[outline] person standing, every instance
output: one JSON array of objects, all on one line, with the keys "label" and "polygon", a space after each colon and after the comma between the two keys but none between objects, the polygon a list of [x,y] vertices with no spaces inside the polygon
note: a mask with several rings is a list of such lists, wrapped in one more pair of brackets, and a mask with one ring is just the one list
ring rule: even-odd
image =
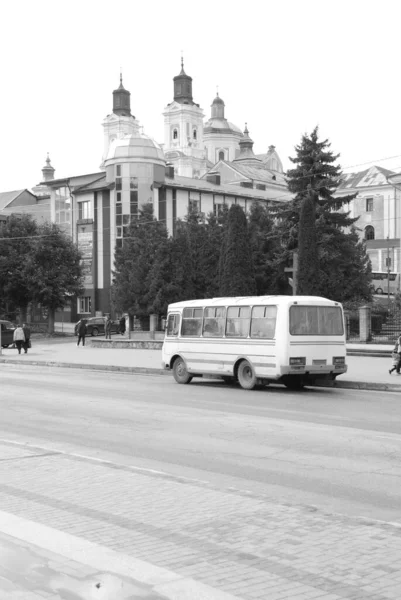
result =
[{"label": "person standing", "polygon": [[126,323],[125,316],[122,316],[119,322],[119,331],[121,335],[124,335],[126,328]]},{"label": "person standing", "polygon": [[395,369],[397,373],[397,374],[401,374],[400,372],[401,366],[401,335],[400,335],[397,340],[395,346],[393,350],[393,353],[398,354],[398,358],[397,356],[393,361],[393,367],[389,370],[389,374],[391,374]]},{"label": "person standing", "polygon": [[24,353],[27,353],[30,346],[30,340],[31,332],[29,326],[25,323],[23,323],[22,329],[23,329],[25,340],[23,345],[24,351]]},{"label": "person standing", "polygon": [[21,355],[21,349],[25,341],[25,337],[23,329],[21,325],[17,325],[16,329],[14,330],[13,339],[17,347],[19,355],[20,353]]},{"label": "person standing", "polygon": [[79,346],[81,339],[82,341],[82,346],[85,346],[85,338],[87,330],[86,324],[86,320],[85,319],[81,319],[79,323],[77,331],[78,335],[77,347],[78,346]]},{"label": "person standing", "polygon": [[112,326],[111,320],[109,314],[106,318],[105,329],[106,339],[111,339],[111,324]]}]

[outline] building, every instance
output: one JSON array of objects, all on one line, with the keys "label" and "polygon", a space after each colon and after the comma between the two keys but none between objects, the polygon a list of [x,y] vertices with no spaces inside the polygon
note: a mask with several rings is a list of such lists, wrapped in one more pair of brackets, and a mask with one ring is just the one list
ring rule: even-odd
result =
[{"label": "building", "polygon": [[[360,217],[356,223],[360,237],[366,241],[367,252],[372,264],[372,272],[380,275],[390,273],[394,281],[400,272],[401,204],[401,175],[379,166],[373,166],[360,172],[343,174],[342,180],[336,192],[335,196],[343,196],[356,193],[355,199],[350,202],[349,210],[352,217]],[[373,277],[375,288],[382,293],[387,291],[387,285],[378,277]]]},{"label": "building", "polygon": [[[111,290],[115,250],[123,244],[131,219],[136,218],[140,206],[152,202],[155,217],[165,222],[170,235],[174,235],[177,220],[185,218],[190,207],[206,214],[213,212],[218,215],[224,205],[240,204],[246,212],[254,201],[271,202],[290,198],[277,156],[276,171],[269,168],[271,164],[253,154],[253,143],[246,128],[244,133],[230,124],[223,133],[208,132],[209,152],[226,152],[216,164],[206,159],[206,150],[201,146],[204,134],[202,110],[192,100],[192,79],[184,73],[183,64],[181,72],[174,80],[174,100],[165,110],[165,130],[169,145],[163,149],[157,142],[145,134],[137,119],[131,114],[130,93],[124,87],[120,76],[120,85],[113,93],[113,111],[103,120],[104,142],[100,172],[57,179],[47,179],[42,182],[50,191],[51,219],[65,229],[77,243],[83,255],[85,286],[83,294],[71,308],[68,318],[73,322],[84,316],[112,313]],[[58,313],[55,321],[65,320],[67,315]],[[217,119],[224,120],[224,112],[219,111]]]}]

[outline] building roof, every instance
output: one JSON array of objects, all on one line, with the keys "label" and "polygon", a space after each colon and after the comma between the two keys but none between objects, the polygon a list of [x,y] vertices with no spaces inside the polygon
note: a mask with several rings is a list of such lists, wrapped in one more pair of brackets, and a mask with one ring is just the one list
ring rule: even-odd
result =
[{"label": "building roof", "polygon": [[337,192],[344,191],[356,188],[369,187],[374,187],[384,185],[388,185],[387,177],[394,175],[394,172],[379,166],[375,165],[363,171],[354,173],[344,173],[341,178],[341,182],[337,189]]},{"label": "building roof", "polygon": [[205,122],[203,131],[206,133],[227,133],[234,132],[243,136],[243,134],[240,128],[231,122],[224,118],[215,117],[211,117],[208,121]]},{"label": "building roof", "polygon": [[26,189],[22,189],[20,190],[13,190],[15,191],[4,192],[0,193],[0,210],[2,210],[7,207],[10,203],[14,202],[19,196],[25,192],[32,195],[36,202],[36,196]]},{"label": "building roof", "polygon": [[75,176],[60,178],[42,182],[40,185],[45,185],[49,187],[55,187],[57,188],[68,184],[74,188],[79,188],[81,187],[97,181],[105,175],[104,171],[95,173],[79,175]]},{"label": "building roof", "polygon": [[286,184],[283,174],[268,169],[262,164],[259,166],[250,166],[239,162],[219,161],[215,167],[220,163],[223,163],[233,170],[241,175],[246,179],[258,182],[268,183],[270,185],[278,185],[282,186]]},{"label": "building roof", "polygon": [[[216,194],[232,196],[265,200],[273,200],[277,199],[277,190],[272,189],[262,190],[241,187],[237,185],[227,184],[218,184],[210,182],[205,179],[197,179],[175,175],[174,178],[170,179],[166,178],[165,185],[169,187],[184,189],[193,189],[199,191],[212,192]],[[274,184],[275,182],[270,180],[270,183]]]}]

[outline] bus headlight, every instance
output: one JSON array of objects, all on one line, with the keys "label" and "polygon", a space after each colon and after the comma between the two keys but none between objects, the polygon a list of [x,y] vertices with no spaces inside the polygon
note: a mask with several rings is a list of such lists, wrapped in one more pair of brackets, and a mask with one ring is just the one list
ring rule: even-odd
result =
[{"label": "bus headlight", "polygon": [[345,365],[345,357],[333,357],[333,365]]},{"label": "bus headlight", "polygon": [[290,366],[297,365],[306,365],[306,357],[291,357],[289,360],[289,362]]}]

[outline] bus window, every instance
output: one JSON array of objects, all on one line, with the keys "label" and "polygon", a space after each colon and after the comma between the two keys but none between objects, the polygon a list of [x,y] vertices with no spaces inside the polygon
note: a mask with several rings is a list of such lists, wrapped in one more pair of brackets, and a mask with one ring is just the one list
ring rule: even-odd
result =
[{"label": "bus window", "polygon": [[200,337],[202,328],[203,308],[183,308],[183,316],[181,334],[182,336],[191,337]]},{"label": "bus window", "polygon": [[226,337],[248,337],[249,333],[250,323],[250,316],[251,312],[250,307],[228,307],[227,312]]},{"label": "bus window", "polygon": [[340,307],[324,306],[290,306],[290,335],[343,335],[343,321],[342,312]]},{"label": "bus window", "polygon": [[203,331],[202,332],[203,337],[223,337],[224,331],[226,311],[225,307],[206,307],[204,311]]},{"label": "bus window", "polygon": [[254,306],[252,310],[251,333],[251,337],[254,338],[273,339],[275,335],[276,320],[277,310],[277,306]]},{"label": "bus window", "polygon": [[168,316],[167,329],[167,336],[178,336],[179,331],[180,319],[180,315],[178,314],[171,314]]}]

